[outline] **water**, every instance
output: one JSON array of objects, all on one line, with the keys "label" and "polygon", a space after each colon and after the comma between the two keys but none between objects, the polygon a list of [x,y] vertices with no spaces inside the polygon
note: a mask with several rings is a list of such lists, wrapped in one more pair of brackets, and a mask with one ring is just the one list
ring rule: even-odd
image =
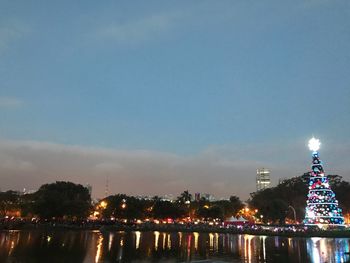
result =
[{"label": "water", "polygon": [[195,261],[209,262],[208,260],[215,262],[340,262],[349,262],[349,255],[345,252],[349,252],[350,238],[295,238],[209,233],[186,233],[176,232],[172,233],[156,232],[121,232],[101,233],[97,231],[51,231],[45,232],[36,230],[34,231],[18,231],[0,232],[0,262],[7,262],[11,263],[20,262],[43,262],[47,263],[64,262],[84,263],[101,262],[186,262]]}]

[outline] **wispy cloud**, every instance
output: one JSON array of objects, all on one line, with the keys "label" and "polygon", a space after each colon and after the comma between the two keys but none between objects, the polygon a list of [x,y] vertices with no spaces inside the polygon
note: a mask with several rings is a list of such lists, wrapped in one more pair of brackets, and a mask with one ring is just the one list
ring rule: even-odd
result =
[{"label": "wispy cloud", "polygon": [[105,25],[100,27],[95,31],[95,35],[100,39],[108,40],[120,43],[133,44],[149,40],[157,36],[162,33],[169,31],[176,23],[179,19],[181,15],[173,13],[169,14],[158,14],[152,15],[139,19],[122,22],[116,22]]},{"label": "wispy cloud", "polygon": [[[280,178],[286,178],[302,174],[307,171],[309,166],[308,151],[303,142],[279,144],[236,145],[211,147],[207,150],[192,156],[184,156],[165,152],[141,150],[117,150],[79,146],[71,146],[46,142],[30,141],[10,141],[2,140],[0,144],[0,174],[2,182],[2,189],[36,189],[42,184],[59,180],[67,180],[83,184],[90,183],[93,187],[93,196],[98,197],[104,196],[106,177],[109,181],[109,193],[141,194],[160,195],[170,193],[175,195],[187,189],[193,192],[211,193],[218,197],[227,197],[234,194],[239,196],[243,199],[247,199],[250,193],[255,191],[255,177],[256,169],[260,167],[270,168],[272,172],[271,176],[274,183]],[[326,172],[343,175],[349,181],[349,167],[341,164],[349,162],[346,152],[348,148],[335,144],[331,147],[334,151],[326,150],[324,155],[332,166],[326,164]],[[328,158],[336,153],[338,158]],[[300,152],[306,153],[301,157]]]},{"label": "wispy cloud", "polygon": [[12,97],[0,97],[0,108],[5,108],[12,109],[20,107],[24,104],[23,103],[20,99]]},{"label": "wispy cloud", "polygon": [[11,20],[0,23],[0,54],[10,47],[10,44],[26,35],[29,31],[29,30],[28,26],[21,22],[17,20]]}]

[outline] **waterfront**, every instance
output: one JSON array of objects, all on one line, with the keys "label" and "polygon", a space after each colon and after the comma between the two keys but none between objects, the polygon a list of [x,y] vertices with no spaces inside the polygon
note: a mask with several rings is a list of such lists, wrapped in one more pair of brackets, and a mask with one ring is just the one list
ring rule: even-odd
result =
[{"label": "waterfront", "polygon": [[157,231],[149,232],[132,231],[127,233],[123,231],[102,233],[98,231],[48,231],[33,230],[29,231],[4,231],[0,233],[0,262],[58,262],[73,262],[77,263],[104,262],[182,262],[199,261],[207,259],[226,262],[348,262],[350,238],[293,238],[273,236],[261,236],[215,233],[192,233],[174,232],[170,233]]}]

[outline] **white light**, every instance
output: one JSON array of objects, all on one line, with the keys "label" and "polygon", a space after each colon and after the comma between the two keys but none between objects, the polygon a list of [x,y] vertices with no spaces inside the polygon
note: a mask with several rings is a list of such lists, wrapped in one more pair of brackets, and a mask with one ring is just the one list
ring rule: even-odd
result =
[{"label": "white light", "polygon": [[321,143],[320,143],[319,139],[317,139],[313,137],[313,138],[309,140],[308,146],[311,151],[315,151],[314,152],[319,150],[320,146]]},{"label": "white light", "polygon": [[311,218],[315,218],[315,213],[312,211],[308,211],[307,213],[307,217]]}]

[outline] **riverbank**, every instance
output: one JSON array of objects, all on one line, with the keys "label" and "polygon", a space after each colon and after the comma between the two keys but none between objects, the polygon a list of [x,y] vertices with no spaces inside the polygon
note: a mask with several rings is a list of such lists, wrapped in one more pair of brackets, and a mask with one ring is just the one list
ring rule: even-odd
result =
[{"label": "riverbank", "polygon": [[301,237],[321,237],[340,238],[345,237],[350,238],[350,230],[347,228],[343,228],[328,230],[322,230],[317,227],[293,226],[278,226],[258,225],[236,226],[227,228],[220,226],[215,226],[204,224],[155,224],[151,223],[143,224],[130,224],[90,222],[49,222],[39,223],[18,222],[12,223],[0,224],[0,231],[19,230],[35,230],[58,231],[76,230],[77,231],[99,231],[103,233],[121,231],[139,231],[144,232],[148,231],[171,232],[189,232],[212,233],[239,234],[259,235],[270,236]]}]

